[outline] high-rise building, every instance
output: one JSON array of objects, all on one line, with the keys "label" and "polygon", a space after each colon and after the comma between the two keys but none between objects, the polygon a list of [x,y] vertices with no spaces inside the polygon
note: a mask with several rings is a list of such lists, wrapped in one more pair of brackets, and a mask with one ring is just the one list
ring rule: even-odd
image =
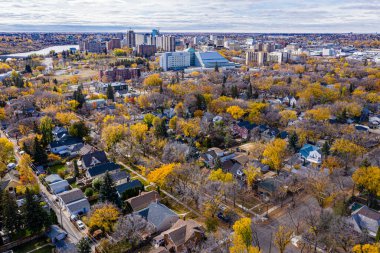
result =
[{"label": "high-rise building", "polygon": [[130,48],[132,48],[136,46],[136,41],[135,32],[133,30],[129,30],[127,33],[126,38],[126,46]]},{"label": "high-rise building", "polygon": [[288,62],[289,58],[289,54],[286,52],[276,51],[278,52],[272,52],[268,54],[268,62],[276,63],[280,63],[279,64]]},{"label": "high-rise building", "polygon": [[189,67],[191,63],[191,56],[189,52],[181,51],[183,52],[167,52],[163,53],[160,57],[160,66],[164,71],[173,70],[180,70]]},{"label": "high-rise building", "polygon": [[124,81],[127,80],[138,78],[142,75],[140,69],[136,68],[124,68],[122,69],[114,68],[112,69],[104,70],[100,70],[99,73],[99,80],[106,82]]},{"label": "high-rise building", "polygon": [[157,29],[153,29],[151,34],[153,37],[161,35],[160,34],[158,29]]},{"label": "high-rise building", "polygon": [[92,53],[101,53],[103,52],[105,48],[104,48],[102,43],[100,41],[96,40],[84,40],[79,43],[79,47],[80,51],[86,51]]},{"label": "high-rise building", "polygon": [[135,36],[136,46],[141,45],[153,45],[152,38],[153,38],[151,34],[147,33],[143,34],[135,34]]},{"label": "high-rise building", "polygon": [[175,43],[176,43],[175,39],[175,36],[169,35],[165,35],[161,37],[163,37],[163,42],[162,49],[167,52],[175,52],[175,46],[176,48]]},{"label": "high-rise building", "polygon": [[111,40],[107,42],[107,49],[109,50],[113,50],[119,48],[121,48],[121,40],[118,38],[115,38],[111,39]]},{"label": "high-rise building", "polygon": [[258,52],[254,50],[250,51],[247,51],[246,54],[246,64],[248,65],[253,64],[261,66],[265,64],[267,61],[268,53],[263,51]]}]

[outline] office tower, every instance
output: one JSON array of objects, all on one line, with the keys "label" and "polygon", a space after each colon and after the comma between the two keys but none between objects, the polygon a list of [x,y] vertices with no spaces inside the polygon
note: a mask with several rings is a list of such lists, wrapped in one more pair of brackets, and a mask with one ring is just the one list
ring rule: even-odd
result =
[{"label": "office tower", "polygon": [[169,35],[165,35],[161,37],[163,38],[163,43],[162,47],[164,51],[169,52],[175,52],[175,36]]},{"label": "office tower", "polygon": [[109,50],[113,50],[119,48],[121,48],[121,40],[118,38],[115,38],[111,39],[111,40],[107,42],[107,49]]},{"label": "office tower", "polygon": [[130,48],[132,48],[136,46],[136,42],[135,33],[133,30],[129,30],[127,33],[126,38],[127,45],[126,46]]}]

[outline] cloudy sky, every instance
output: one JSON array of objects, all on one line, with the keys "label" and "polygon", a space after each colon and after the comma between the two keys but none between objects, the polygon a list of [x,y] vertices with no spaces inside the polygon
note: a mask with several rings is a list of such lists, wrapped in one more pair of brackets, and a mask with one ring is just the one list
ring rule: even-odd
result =
[{"label": "cloudy sky", "polygon": [[380,0],[207,0],[69,0],[0,0],[0,31],[124,31],[131,27],[138,31],[148,31],[155,27],[159,27],[162,32],[178,31],[233,32],[353,32],[371,33],[380,31]]}]

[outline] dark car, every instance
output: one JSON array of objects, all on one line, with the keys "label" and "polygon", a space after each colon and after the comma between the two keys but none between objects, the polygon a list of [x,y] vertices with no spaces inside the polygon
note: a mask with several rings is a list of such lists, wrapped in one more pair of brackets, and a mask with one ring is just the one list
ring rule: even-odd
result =
[{"label": "dark car", "polygon": [[217,217],[221,220],[226,223],[229,223],[230,224],[232,220],[231,219],[230,217],[225,215],[221,212],[220,211],[217,215]]}]

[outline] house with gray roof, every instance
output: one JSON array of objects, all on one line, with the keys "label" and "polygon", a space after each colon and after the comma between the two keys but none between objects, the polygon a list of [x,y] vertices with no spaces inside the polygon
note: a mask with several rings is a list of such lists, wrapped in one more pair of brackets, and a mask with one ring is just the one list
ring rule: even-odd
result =
[{"label": "house with gray roof", "polygon": [[55,182],[48,185],[50,190],[53,194],[58,194],[62,192],[66,191],[70,189],[70,185],[67,180],[60,180],[62,181]]},{"label": "house with gray roof", "polygon": [[141,194],[137,196],[127,199],[127,201],[132,209],[135,212],[145,208],[149,206],[152,202],[156,202],[160,200],[160,198],[159,194],[155,191],[152,191],[148,192],[141,192]]},{"label": "house with gray roof", "polygon": [[149,204],[149,206],[136,213],[140,215],[153,225],[156,231],[157,232],[161,232],[166,230],[170,228],[179,218],[177,214],[170,209],[164,205],[160,203],[152,202],[154,203]]},{"label": "house with gray roof", "polygon": [[57,174],[52,174],[50,175],[45,178],[45,182],[49,184],[50,184],[64,180]]},{"label": "house with gray roof", "polygon": [[371,209],[367,206],[362,206],[362,207],[354,211],[351,215],[350,220],[349,220],[352,225],[353,223],[354,230],[361,233],[366,232],[372,237],[375,237],[380,225],[380,213],[372,209]]},{"label": "house with gray roof", "polygon": [[102,164],[110,162],[109,161],[105,152],[103,151],[95,151],[93,152],[92,152],[82,156],[81,160],[82,164],[82,166],[85,170],[86,169]]},{"label": "house with gray roof", "polygon": [[129,179],[125,179],[121,181],[115,186],[117,187],[115,187],[120,198],[124,199],[138,195],[140,192],[144,191],[144,186],[138,179],[131,181]]},{"label": "house with gray roof", "polygon": [[82,190],[78,188],[76,188],[56,195],[61,206],[65,209],[72,215],[84,214],[88,212],[90,209],[90,205]]},{"label": "house with gray roof", "polygon": [[306,144],[300,149],[299,153],[300,157],[305,161],[312,162],[310,163],[320,164],[322,161],[322,155],[320,149],[320,148],[310,144]]},{"label": "house with gray roof", "polygon": [[103,176],[108,170],[108,172],[115,171],[115,172],[118,171],[120,169],[120,165],[117,164],[112,162],[110,162],[106,163],[100,164],[90,168],[86,171],[86,175],[87,177],[92,179]]}]

